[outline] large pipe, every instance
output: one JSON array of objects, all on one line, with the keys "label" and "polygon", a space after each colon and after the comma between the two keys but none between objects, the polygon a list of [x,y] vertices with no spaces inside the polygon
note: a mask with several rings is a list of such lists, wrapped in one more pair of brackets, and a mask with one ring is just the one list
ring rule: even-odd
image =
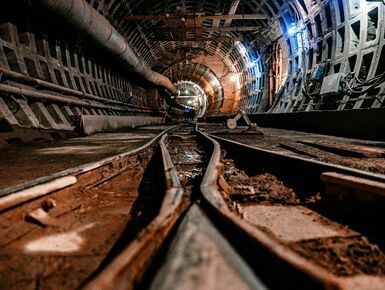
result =
[{"label": "large pipe", "polygon": [[141,75],[153,84],[167,88],[171,93],[175,94],[177,90],[173,83],[165,76],[152,70],[143,59],[138,58],[125,39],[109,22],[84,0],[33,0],[57,16],[63,21],[72,26],[91,39],[101,47],[117,57],[121,61],[128,66],[128,69]]}]

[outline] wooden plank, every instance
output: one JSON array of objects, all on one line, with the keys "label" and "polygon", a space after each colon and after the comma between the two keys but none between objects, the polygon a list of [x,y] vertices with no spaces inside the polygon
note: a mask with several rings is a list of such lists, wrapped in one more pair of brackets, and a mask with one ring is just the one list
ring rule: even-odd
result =
[{"label": "wooden plank", "polygon": [[343,174],[334,172],[326,172],[321,174],[321,181],[327,184],[332,184],[337,185],[351,189],[364,192],[378,195],[385,196],[385,183],[380,182],[358,177]]}]

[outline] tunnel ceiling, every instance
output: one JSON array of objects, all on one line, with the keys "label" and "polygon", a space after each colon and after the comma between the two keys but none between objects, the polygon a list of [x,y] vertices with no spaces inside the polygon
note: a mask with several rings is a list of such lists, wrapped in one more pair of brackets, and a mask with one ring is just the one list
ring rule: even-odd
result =
[{"label": "tunnel ceiling", "polygon": [[[207,116],[234,114],[240,107],[250,114],[261,112],[278,113],[324,110],[347,110],[385,107],[385,60],[384,5],[382,1],[372,0],[284,0],[173,1],[83,0],[19,0],[5,2],[0,13],[0,64],[7,87],[3,90],[21,98],[25,95],[8,81],[33,84],[37,80],[25,79],[24,75],[44,81],[44,86],[65,95],[76,95],[78,106],[95,108],[87,109],[87,113],[97,113],[97,108],[107,115],[112,110],[121,115],[133,114],[128,107],[140,106],[164,115],[164,102],[167,98],[167,89],[173,94],[178,93],[175,84],[181,81],[193,81],[207,93]],[[30,86],[31,106],[36,98],[36,88]],[[5,95],[8,105],[12,110],[14,101]],[[90,105],[82,98],[104,103]],[[59,102],[56,96],[44,96],[51,99]],[[9,5],[13,6],[9,14],[5,8]],[[59,100],[65,104],[66,97]]]},{"label": "tunnel ceiling", "polygon": [[[261,111],[278,112],[289,112],[319,110],[339,110],[384,107],[384,70],[378,63],[385,61],[384,37],[382,21],[385,11],[383,1],[371,0],[268,0],[188,1],[131,1],[109,0],[107,1],[89,1],[91,5],[107,18],[128,40],[137,53],[156,71],[164,73],[171,67],[178,67],[182,69],[190,63],[199,63],[209,68],[221,82],[223,89],[223,96],[210,100],[208,114],[233,113],[239,107],[244,107],[250,114]],[[333,91],[320,90],[333,83],[337,84]]]},{"label": "tunnel ceiling", "polygon": [[[281,30],[275,16],[285,7],[290,4],[279,1],[154,1],[149,0],[143,1],[91,1],[89,3],[110,21],[119,32],[126,37],[133,48],[155,70],[164,74],[171,67],[178,68],[185,72],[184,65],[188,66],[191,62],[200,63],[210,69],[223,84],[225,95],[217,94],[218,98],[210,100],[210,112],[233,112],[238,106],[240,100],[249,94],[251,84],[258,78],[251,69],[255,62],[259,62],[259,56],[272,41],[279,37]],[[197,74],[196,70],[190,70],[191,74]],[[172,78],[175,83],[181,79]],[[257,71],[262,71],[262,63]]]},{"label": "tunnel ceiling", "polygon": [[[217,3],[213,1],[129,1],[113,0],[111,1],[89,1],[89,3],[108,19],[122,34],[126,36],[137,50],[151,66],[156,66],[162,58],[173,50],[182,47],[189,47],[198,48],[211,54],[220,56],[229,66],[234,65],[239,61],[239,55],[234,44],[237,40],[242,41],[248,40],[257,46],[271,42],[276,36],[277,31],[271,26],[274,21],[273,16],[279,11],[278,7],[283,5],[270,0],[268,5],[261,1],[221,1]],[[248,18],[243,20],[238,18]]]}]

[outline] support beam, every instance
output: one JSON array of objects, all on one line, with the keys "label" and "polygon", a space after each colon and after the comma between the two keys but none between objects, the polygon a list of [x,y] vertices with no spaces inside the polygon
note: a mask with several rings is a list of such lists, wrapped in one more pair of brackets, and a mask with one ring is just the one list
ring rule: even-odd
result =
[{"label": "support beam", "polygon": [[243,37],[242,36],[236,37],[221,37],[201,38],[197,38],[193,37],[189,38],[181,37],[173,37],[169,36],[165,35],[167,36],[156,36],[152,39],[150,40],[155,41],[186,41],[203,42],[218,41],[216,42],[229,41],[233,41],[231,42],[238,41],[242,41],[243,39]]},{"label": "support beam", "polygon": [[[237,9],[240,2],[240,0],[233,0],[230,6],[230,7],[229,11],[228,16],[232,16],[235,15]],[[229,18],[226,18],[224,23],[223,26],[225,28],[230,27],[231,23],[233,19]],[[223,36],[225,35],[225,31],[222,31],[221,34],[221,36]]]},{"label": "support beam", "polygon": [[257,31],[261,29],[261,27],[259,26],[246,26],[242,27],[205,27],[201,28],[187,27],[156,27],[150,28],[145,30],[146,33],[157,32],[155,33],[166,32],[164,33],[171,32],[179,32],[181,33],[186,31],[187,32],[199,32],[205,31],[212,32],[216,31],[225,32],[238,32],[253,31]]},{"label": "support beam", "polygon": [[194,17],[200,21],[209,20],[223,20],[221,19],[228,20],[268,20],[267,16],[263,14],[245,14],[223,15],[211,15],[203,16],[196,14],[198,15],[141,15],[127,15],[123,17],[124,20],[131,21],[154,20],[159,21],[171,19],[177,19],[181,20],[182,18],[187,19],[189,18],[194,19]]}]

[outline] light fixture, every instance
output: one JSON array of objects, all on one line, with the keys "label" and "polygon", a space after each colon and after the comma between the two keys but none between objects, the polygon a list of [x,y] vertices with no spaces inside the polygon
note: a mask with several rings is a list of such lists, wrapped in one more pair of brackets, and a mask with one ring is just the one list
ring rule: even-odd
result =
[{"label": "light fixture", "polygon": [[296,34],[297,30],[297,29],[294,22],[290,24],[292,25],[291,26],[288,30],[288,36],[291,37],[289,36],[294,36]]},{"label": "light fixture", "polygon": [[238,48],[239,53],[244,57],[248,56],[247,55],[247,50],[245,46],[244,46],[242,42],[238,41],[237,40],[236,45]]},{"label": "light fixture", "polygon": [[239,81],[239,79],[238,74],[234,73],[230,76],[230,81],[235,82]]}]

